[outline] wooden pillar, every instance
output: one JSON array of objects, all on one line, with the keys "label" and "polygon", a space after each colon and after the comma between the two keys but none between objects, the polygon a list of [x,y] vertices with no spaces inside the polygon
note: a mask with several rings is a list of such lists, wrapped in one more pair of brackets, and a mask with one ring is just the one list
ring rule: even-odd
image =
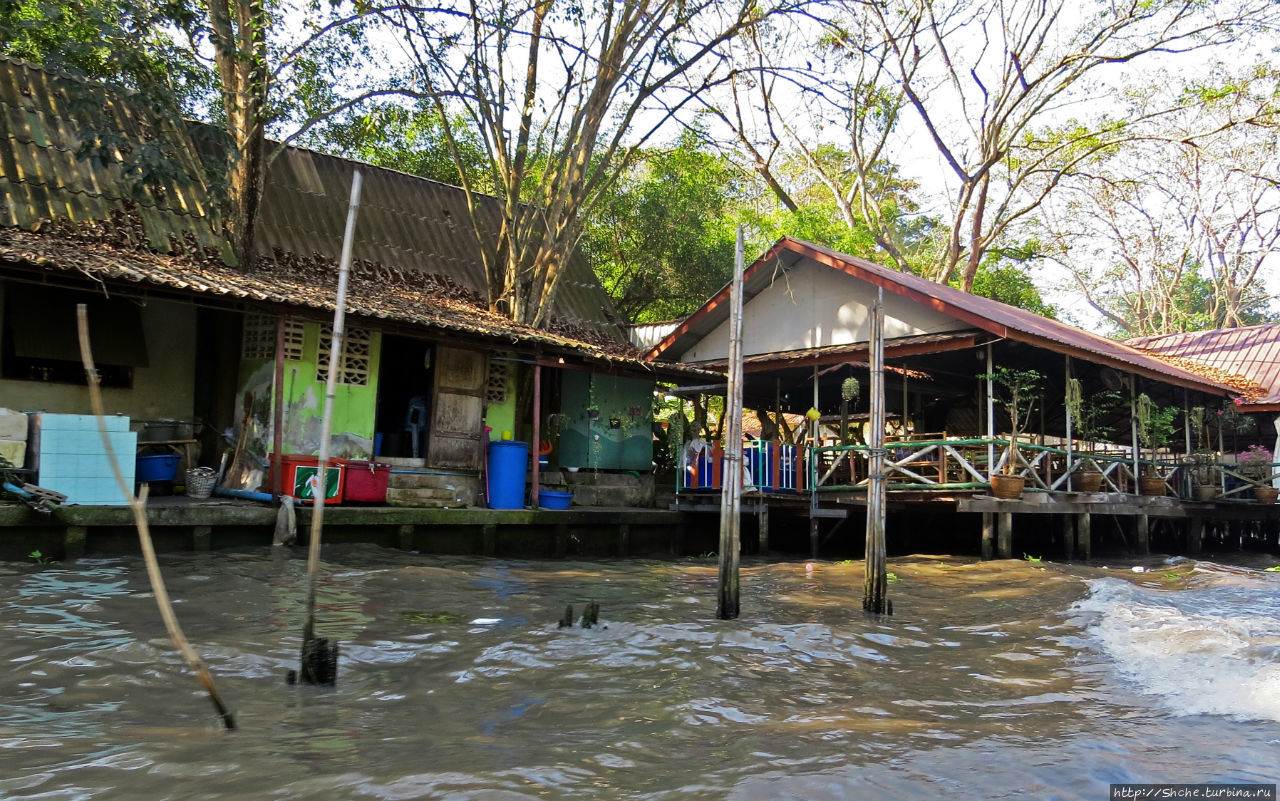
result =
[{"label": "wooden pillar", "polygon": [[564,523],[557,523],[554,528],[554,539],[553,552],[556,558],[563,558],[567,555],[568,533],[568,526]]},{"label": "wooden pillar", "polygon": [[685,547],[685,530],[684,515],[682,512],[680,520],[671,530],[670,549],[670,554],[674,559],[684,555]]},{"label": "wooden pillar", "polygon": [[1204,518],[1200,517],[1190,517],[1187,522],[1187,527],[1185,549],[1186,553],[1190,555],[1199,554],[1201,551],[1201,546],[1204,530]]},{"label": "wooden pillar", "polygon": [[767,555],[769,550],[769,509],[767,504],[763,499],[759,499],[757,509],[757,514],[759,538],[759,553],[762,555]]},{"label": "wooden pillar", "polygon": [[415,549],[415,526],[412,524],[405,524],[398,527],[398,546],[401,550],[410,551]]},{"label": "wooden pillar", "polygon": [[212,549],[212,526],[204,525],[192,526],[192,551],[208,551]]},{"label": "wooden pillar", "polygon": [[810,507],[809,529],[810,541],[810,555],[812,559],[818,559],[819,543],[819,522],[816,490],[811,494]]},{"label": "wooden pillar", "polygon": [[998,557],[1002,559],[1012,558],[1012,538],[1013,528],[1011,512],[999,512],[997,516],[997,545]]},{"label": "wooden pillar", "polygon": [[617,553],[618,557],[626,557],[629,552],[629,540],[630,528],[629,524],[622,524],[618,526]]},{"label": "wooden pillar", "polygon": [[982,560],[988,560],[992,559],[994,555],[995,535],[995,517],[994,513],[988,512],[982,512],[981,554]]},{"label": "wooden pillar", "polygon": [[1149,517],[1145,514],[1135,515],[1135,537],[1137,553],[1140,555],[1145,555],[1149,553],[1150,549],[1149,544],[1150,528]]},{"label": "wooden pillar", "polygon": [[744,229],[740,223],[737,232],[734,270],[731,284],[729,320],[728,368],[724,416],[724,470],[721,483],[721,493],[717,619],[736,619],[739,615],[740,506],[743,477],[741,420],[742,416],[743,350],[742,338],[743,280],[745,258]]},{"label": "wooden pillar", "polygon": [[886,409],[884,340],[884,289],[877,287],[871,315],[869,354],[870,369],[871,439],[870,445],[868,502],[867,506],[863,609],[874,614],[892,613],[892,607],[887,595],[887,551],[885,525],[885,455],[884,440]]},{"label": "wooden pillar", "polygon": [[985,348],[986,364],[985,395],[987,439],[987,476],[989,482],[995,473],[995,450],[994,443],[990,441],[996,436],[995,430],[994,365],[992,345],[988,343]]},{"label": "wooden pillar", "polygon": [[69,526],[64,530],[63,545],[63,560],[68,561],[73,561],[83,556],[85,552],[87,539],[87,526]]},{"label": "wooden pillar", "polygon": [[1075,519],[1072,515],[1062,515],[1064,555],[1065,560],[1069,561],[1074,559],[1075,555],[1076,532]]},{"label": "wooden pillar", "polygon": [[1086,561],[1091,558],[1091,514],[1087,512],[1078,514],[1076,523],[1077,545],[1076,551],[1079,558]]},{"label": "wooden pillar", "polygon": [[491,557],[497,555],[497,524],[485,524],[482,528],[482,542],[483,554]]}]

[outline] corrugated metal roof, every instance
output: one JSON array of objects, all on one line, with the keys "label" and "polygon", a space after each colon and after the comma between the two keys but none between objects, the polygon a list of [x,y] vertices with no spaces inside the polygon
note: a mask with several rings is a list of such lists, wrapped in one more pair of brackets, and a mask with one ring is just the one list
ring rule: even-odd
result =
[{"label": "corrugated metal roof", "polygon": [[[91,238],[77,238],[73,231],[61,230],[55,233],[29,232],[14,228],[0,228],[0,261],[103,280],[127,281],[182,291],[333,312],[336,292],[336,269],[331,262],[297,260],[248,273],[226,266],[214,257],[166,255]],[[438,277],[412,271],[390,275],[369,262],[353,264],[348,297],[348,313],[373,320],[382,319],[521,343],[544,345],[551,349],[651,369],[629,346],[603,337],[575,336],[518,324],[471,302],[457,286],[439,282]]]},{"label": "corrugated metal roof", "polygon": [[[778,274],[805,259],[845,273],[949,315],[988,333],[1063,353],[1095,363],[1109,365],[1170,383],[1225,395],[1240,390],[1173,365],[1129,345],[993,300],[975,295],[907,273],[897,271],[822,246],[785,236],[747,269],[744,278],[744,302],[768,287]],[[646,356],[655,360],[669,354],[675,359],[727,318],[729,289],[727,284]]]},{"label": "corrugated metal roof", "polygon": [[1266,389],[1267,393],[1246,403],[1245,407],[1275,407],[1280,411],[1280,322],[1263,325],[1135,338],[1126,341],[1132,346],[1164,355],[1187,359],[1249,378]]},{"label": "corrugated metal roof", "polygon": [[[157,252],[172,252],[171,243],[194,237],[199,246],[219,248],[228,257],[215,202],[201,181],[196,147],[186,133],[171,127],[160,127],[129,100],[102,87],[0,55],[0,225],[35,230],[46,220],[108,220],[113,211],[123,211],[143,223],[137,233]],[[306,258],[315,256],[336,262],[340,254],[352,174],[359,166],[364,176],[362,201],[354,248],[355,257],[379,263],[394,271],[412,270],[446,277],[483,297],[486,285],[480,244],[471,227],[464,191],[456,187],[299,148],[288,147],[269,165],[257,228],[256,253],[271,258],[282,252]],[[120,153],[106,164],[75,156],[85,132],[109,128],[137,141],[162,142],[188,179],[169,181],[163,190],[139,185],[122,171]],[[585,259],[575,254],[558,288],[551,329],[588,329],[621,342],[626,341],[608,297]],[[480,195],[477,199],[486,228],[498,231],[500,200]]]}]

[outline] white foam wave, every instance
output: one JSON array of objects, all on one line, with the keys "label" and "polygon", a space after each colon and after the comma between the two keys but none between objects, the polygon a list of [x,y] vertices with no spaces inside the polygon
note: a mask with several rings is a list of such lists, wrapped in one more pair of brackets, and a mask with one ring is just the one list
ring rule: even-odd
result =
[{"label": "white foam wave", "polygon": [[1259,576],[1247,582],[1178,590],[1167,590],[1140,586],[1121,579],[1099,579],[1090,582],[1090,595],[1073,605],[1072,610],[1083,614],[1088,638],[1113,661],[1116,671],[1142,693],[1154,697],[1159,705],[1175,715],[1219,715],[1242,720],[1280,720],[1280,583]]}]

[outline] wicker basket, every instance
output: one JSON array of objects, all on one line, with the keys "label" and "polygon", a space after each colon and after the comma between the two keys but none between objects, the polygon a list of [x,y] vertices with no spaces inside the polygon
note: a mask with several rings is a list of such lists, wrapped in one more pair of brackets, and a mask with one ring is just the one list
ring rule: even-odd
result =
[{"label": "wicker basket", "polygon": [[185,475],[187,496],[195,498],[209,498],[217,482],[217,470],[210,467],[199,467],[186,470]]}]

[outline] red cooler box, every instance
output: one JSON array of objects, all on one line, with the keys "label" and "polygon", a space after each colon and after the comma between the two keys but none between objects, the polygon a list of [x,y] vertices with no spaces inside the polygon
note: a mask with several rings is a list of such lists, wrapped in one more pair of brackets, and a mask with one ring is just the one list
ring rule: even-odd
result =
[{"label": "red cooler box", "polygon": [[[311,455],[283,454],[281,458],[283,478],[283,491],[291,495],[300,502],[309,503],[314,501],[313,489],[319,469],[318,457]],[[347,473],[346,460],[330,459],[326,468],[325,495],[325,504],[336,504],[342,502],[344,482]]]},{"label": "red cooler box", "polygon": [[370,461],[348,460],[343,495],[344,502],[370,503],[385,503],[387,494],[391,465]]}]

